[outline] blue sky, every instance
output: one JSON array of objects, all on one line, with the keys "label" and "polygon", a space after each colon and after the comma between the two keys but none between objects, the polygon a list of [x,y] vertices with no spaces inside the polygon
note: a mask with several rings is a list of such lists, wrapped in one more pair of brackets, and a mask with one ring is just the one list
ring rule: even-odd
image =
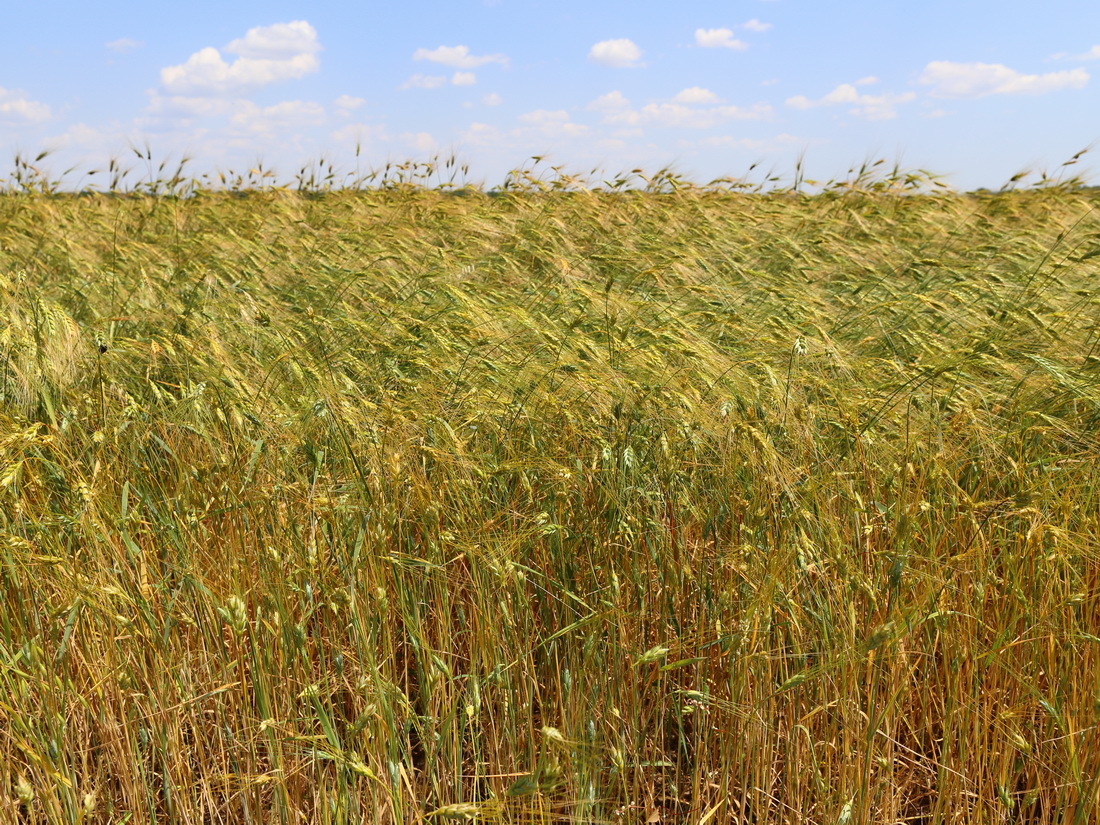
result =
[{"label": "blue sky", "polygon": [[[90,169],[147,142],[158,159],[191,154],[194,171],[249,168],[261,160],[286,180],[304,163],[325,154],[344,170],[355,168],[354,146],[362,146],[361,168],[453,151],[471,167],[471,177],[492,184],[536,153],[575,171],[674,168],[697,180],[743,175],[753,162],[788,177],[802,154],[810,177],[830,178],[870,157],[933,170],[959,188],[997,187],[1023,168],[1056,170],[1062,162],[1100,138],[1100,4],[1097,0],[872,2],[785,0],[582,2],[574,0],[462,0],[392,3],[276,2],[41,2],[12,4],[4,12],[7,39],[0,55],[0,153],[55,151],[47,163],[55,171],[76,162]],[[1087,154],[1082,169],[1098,165]]]}]

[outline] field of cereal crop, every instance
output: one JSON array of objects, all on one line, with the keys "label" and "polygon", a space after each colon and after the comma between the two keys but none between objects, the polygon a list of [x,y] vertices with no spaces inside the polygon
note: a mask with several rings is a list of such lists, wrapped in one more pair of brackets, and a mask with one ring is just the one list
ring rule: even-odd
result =
[{"label": "field of cereal crop", "polygon": [[354,823],[469,821],[512,823],[964,823],[1093,821],[1100,799],[1100,192],[1072,186],[995,193],[900,193],[890,186],[836,188],[813,195],[660,186],[640,191],[528,186],[493,193],[396,186],[359,191],[69,195],[6,191],[0,199],[0,820],[9,822]]}]

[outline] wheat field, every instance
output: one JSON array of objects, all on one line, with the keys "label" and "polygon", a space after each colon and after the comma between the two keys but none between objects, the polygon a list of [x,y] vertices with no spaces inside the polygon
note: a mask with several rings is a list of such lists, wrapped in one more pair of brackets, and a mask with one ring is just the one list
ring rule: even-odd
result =
[{"label": "wheat field", "polygon": [[553,185],[529,175],[499,192],[405,184],[334,191],[281,189],[71,195],[9,187],[0,199],[0,821],[16,823],[804,823],[1090,823],[1100,802],[1100,193],[1074,184],[970,195],[860,180],[813,194],[690,186],[666,176],[647,188]]}]

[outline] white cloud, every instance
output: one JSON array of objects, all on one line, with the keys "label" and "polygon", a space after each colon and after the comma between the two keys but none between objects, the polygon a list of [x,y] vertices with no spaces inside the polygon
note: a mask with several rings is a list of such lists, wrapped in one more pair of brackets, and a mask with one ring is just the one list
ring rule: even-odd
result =
[{"label": "white cloud", "polygon": [[769,30],[772,28],[772,24],[763,22],[755,18],[754,18],[742,24],[743,28],[756,32],[764,32]]},{"label": "white cloud", "polygon": [[238,101],[230,121],[233,127],[250,132],[268,135],[293,129],[314,127],[325,120],[325,108],[316,102],[295,100],[282,102],[268,107],[262,107],[249,101]]},{"label": "white cloud", "polygon": [[7,90],[0,86],[0,121],[39,122],[47,120],[51,117],[51,109],[47,104],[29,99],[24,91],[16,90]]},{"label": "white cloud", "polygon": [[642,117],[638,110],[630,109],[624,109],[624,110],[609,112],[605,113],[602,119],[603,123],[611,125],[636,126],[641,122]]},{"label": "white cloud", "polygon": [[493,92],[484,96],[482,100],[483,105],[490,106],[499,106],[503,101],[502,97],[497,93]]},{"label": "white cloud", "polygon": [[709,90],[696,86],[695,87],[685,88],[673,98],[673,102],[687,104],[705,104],[716,103],[720,100],[716,94]]},{"label": "white cloud", "polygon": [[43,146],[52,152],[76,147],[85,150],[91,149],[102,154],[109,154],[112,149],[117,149],[119,144],[124,145],[124,141],[117,135],[109,135],[94,127],[89,126],[81,121],[70,126],[64,133],[46,138],[43,142]]},{"label": "white cloud", "polygon": [[334,102],[337,109],[346,114],[353,110],[360,108],[366,102],[364,98],[351,96],[352,95],[342,94]]},{"label": "white cloud", "polygon": [[102,138],[102,134],[99,130],[84,123],[80,122],[69,127],[63,134],[47,138],[44,142],[49,151],[55,151],[75,144],[99,142]]},{"label": "white cloud", "polygon": [[569,122],[550,122],[542,126],[543,133],[549,136],[554,137],[560,136],[565,137],[582,137],[589,134],[589,127],[585,125]]},{"label": "white cloud", "polygon": [[631,103],[619,90],[614,90],[595,99],[586,106],[586,110],[603,112],[603,122],[609,124],[615,124],[636,125],[640,118],[639,114],[631,108]]},{"label": "white cloud", "polygon": [[255,27],[249,30],[244,37],[233,40],[225,47],[225,51],[243,58],[259,60],[287,60],[303,53],[312,54],[321,50],[316,31],[307,21],[300,20],[287,23],[280,23],[269,26]]},{"label": "white cloud", "polygon": [[726,48],[738,50],[743,50],[747,48],[747,44],[735,38],[732,31],[727,28],[705,29],[700,28],[695,31],[695,39],[696,45],[705,48]]},{"label": "white cloud", "polygon": [[414,88],[433,89],[446,85],[448,79],[444,76],[433,76],[418,74],[414,74],[405,81],[399,88],[403,90]]},{"label": "white cloud", "polygon": [[494,125],[472,122],[461,138],[463,144],[489,147],[506,148],[516,150],[543,152],[554,142],[590,136],[589,126],[572,122],[566,110],[551,110],[539,109],[520,115],[518,119],[521,126],[506,131]]},{"label": "white cloud", "polygon": [[499,143],[504,139],[504,134],[498,127],[488,124],[477,122],[472,122],[463,136],[463,142],[468,144],[484,146]]},{"label": "white cloud", "polygon": [[399,88],[403,90],[416,88],[423,89],[435,89],[443,87],[449,83],[456,86],[468,86],[475,85],[477,81],[476,74],[472,72],[456,71],[449,80],[445,75],[425,75],[417,73],[409,77]]},{"label": "white cloud", "polygon": [[709,90],[699,87],[683,89],[671,102],[650,103],[638,109],[633,108],[630,101],[618,89],[600,96],[586,106],[586,110],[602,112],[602,123],[630,126],[649,124],[661,127],[686,128],[709,128],[730,120],[762,120],[770,118],[773,113],[772,107],[764,102],[750,107],[741,107],[733,105],[703,105],[719,103],[720,98]]},{"label": "white cloud", "polygon": [[418,48],[413,55],[414,60],[425,60],[438,63],[459,69],[472,69],[486,64],[497,63],[503,65],[508,65],[508,57],[502,54],[493,54],[478,56],[470,54],[469,48],[463,44],[456,46],[441,46],[433,50]]},{"label": "white cloud", "polygon": [[[882,120],[896,117],[896,106],[915,100],[916,94],[912,92],[876,95],[861,94],[854,84],[841,84],[820,99],[813,100],[801,95],[788,98],[786,103],[789,107],[802,110],[831,105],[850,105],[849,113],[868,120]],[[856,82],[861,86],[876,82],[874,78],[868,77]]]},{"label": "white cloud", "polygon": [[618,68],[635,67],[639,65],[642,54],[642,50],[630,40],[624,38],[601,41],[593,45],[589,53],[589,59],[602,65]]},{"label": "white cloud", "polygon": [[252,28],[245,37],[232,41],[224,50],[239,57],[229,64],[215,47],[206,47],[191,55],[185,63],[161,69],[161,82],[166,90],[177,95],[222,95],[238,93],[284,80],[300,78],[319,69],[319,61],[316,54],[321,49],[315,29],[305,21]]},{"label": "white cloud", "polygon": [[437,142],[431,134],[426,132],[410,132],[399,135],[405,144],[415,151],[425,154],[429,154],[435,152],[438,146]]},{"label": "white cloud", "polygon": [[[204,131],[175,128],[168,132],[159,133],[145,129],[141,117],[125,123],[115,123],[105,129],[79,122],[72,124],[62,133],[43,138],[42,147],[59,155],[54,160],[85,170],[98,170],[97,174],[81,179],[80,184],[101,188],[109,186],[110,178],[106,173],[105,165],[110,158],[118,158],[123,168],[134,168],[135,131],[141,132],[143,137],[149,136],[155,157],[170,164],[184,157],[199,157],[205,162],[211,158],[211,154],[197,151],[208,148],[203,144]],[[138,175],[129,182],[135,183]]]},{"label": "white cloud", "polygon": [[570,118],[569,114],[564,110],[550,110],[541,109],[520,115],[518,119],[522,122],[535,124],[556,123],[568,122]]},{"label": "white cloud", "polygon": [[123,37],[106,43],[105,46],[108,50],[118,53],[125,53],[137,49],[144,45],[142,42],[127,37]]},{"label": "white cloud", "polygon": [[150,103],[147,111],[153,114],[176,118],[207,117],[215,117],[229,114],[236,108],[238,101],[233,99],[208,97],[200,97],[181,95],[162,95],[154,90],[150,92]]},{"label": "white cloud", "polygon": [[773,113],[772,106],[763,103],[748,107],[729,105],[706,108],[695,108],[676,103],[652,103],[642,107],[638,114],[639,121],[663,127],[704,129],[711,128],[729,120],[761,120],[769,118]]},{"label": "white cloud", "polygon": [[715,148],[723,148],[746,149],[767,153],[787,151],[794,147],[805,146],[808,141],[786,133],[782,133],[770,138],[759,139],[751,138],[738,138],[731,136],[714,136],[701,139],[698,145]]},{"label": "white cloud", "polygon": [[586,125],[573,123],[565,110],[549,110],[539,109],[519,116],[520,122],[530,125],[546,136],[551,137],[563,136],[568,137],[577,137],[587,134],[589,130]]},{"label": "white cloud", "polygon": [[1000,64],[970,63],[960,63],[949,61],[933,61],[926,66],[919,79],[919,83],[932,87],[930,94],[935,97],[946,98],[979,98],[994,94],[1041,94],[1068,88],[1083,88],[1089,80],[1089,73],[1081,68],[1043,74],[1023,74]]},{"label": "white cloud", "polygon": [[1100,45],[1095,45],[1089,50],[1083,53],[1077,54],[1071,54],[1067,52],[1059,52],[1049,56],[1047,60],[1058,61],[1065,61],[1069,60],[1076,61],[1083,61],[1100,60]]},{"label": "white cloud", "polygon": [[388,140],[390,136],[383,125],[373,125],[361,123],[355,123],[347,125],[332,133],[332,139],[338,143],[349,143],[359,145],[370,142],[371,143]]},{"label": "white cloud", "polygon": [[630,101],[618,90],[614,90],[597,98],[588,104],[586,109],[596,111],[616,111],[631,107]]}]

